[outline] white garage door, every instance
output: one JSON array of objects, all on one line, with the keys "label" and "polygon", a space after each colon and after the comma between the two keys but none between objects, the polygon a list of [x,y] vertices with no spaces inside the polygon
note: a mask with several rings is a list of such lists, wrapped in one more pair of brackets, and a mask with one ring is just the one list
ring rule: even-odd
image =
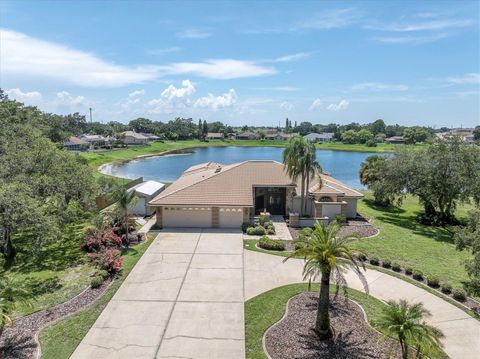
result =
[{"label": "white garage door", "polygon": [[163,209],[163,227],[193,227],[208,228],[212,226],[212,213],[211,208],[196,208],[168,207]]},{"label": "white garage door", "polygon": [[243,222],[243,210],[234,208],[219,208],[219,228],[240,228]]}]

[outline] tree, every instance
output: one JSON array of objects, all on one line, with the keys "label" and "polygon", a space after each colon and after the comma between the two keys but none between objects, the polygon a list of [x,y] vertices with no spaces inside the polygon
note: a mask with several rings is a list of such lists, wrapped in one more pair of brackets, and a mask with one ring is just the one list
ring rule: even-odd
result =
[{"label": "tree", "polygon": [[203,126],[202,121],[203,120],[199,119],[198,124],[198,134],[197,136],[199,140],[202,140],[203,138]]},{"label": "tree", "polygon": [[[308,189],[310,188],[310,180],[318,173],[323,172],[322,168],[320,164],[316,159],[316,148],[314,142],[306,142],[306,148],[304,156],[300,160],[302,163],[301,167],[302,167],[305,173],[306,183],[305,191],[308,193]],[[303,210],[305,214],[307,210],[307,201],[305,201]],[[319,178],[321,182],[321,177],[319,177]]]},{"label": "tree", "polygon": [[360,263],[356,258],[363,253],[351,249],[351,244],[354,240],[358,239],[358,235],[350,234],[343,237],[338,237],[338,233],[340,229],[338,223],[334,222],[330,225],[320,224],[317,223],[310,237],[297,241],[302,245],[300,249],[296,249],[285,261],[291,258],[305,258],[305,262],[303,270],[304,279],[309,279],[309,281],[316,281],[320,276],[320,290],[316,320],[315,329],[321,339],[329,339],[332,335],[332,330],[330,326],[329,310],[330,296],[330,282],[332,278],[336,281],[338,285],[344,287],[346,283],[343,273],[349,268],[355,272],[366,286],[366,282],[361,271]]},{"label": "tree", "polygon": [[379,134],[380,133],[385,133],[386,129],[386,127],[385,122],[381,119],[379,119],[375,121],[368,126],[370,131],[375,135]]},{"label": "tree", "polygon": [[18,280],[13,279],[3,273],[0,273],[0,338],[5,325],[12,325],[13,322],[10,315],[15,309],[18,304],[22,304],[26,306],[31,306],[31,294],[23,288],[24,283]]},{"label": "tree", "polygon": [[373,140],[374,136],[369,130],[365,129],[361,129],[357,134],[356,138],[358,143],[364,144],[368,142],[369,141]]},{"label": "tree", "polygon": [[475,141],[480,142],[480,126],[476,126],[473,132],[474,139]]},{"label": "tree", "polygon": [[430,133],[424,128],[422,127],[412,127],[410,128],[405,128],[404,132],[403,133],[403,138],[406,144],[415,144],[420,142],[424,142],[430,137]]},{"label": "tree", "polygon": [[203,127],[202,131],[203,129],[202,135],[203,133],[203,137],[204,139],[207,135],[208,131],[208,125],[205,119],[203,122]]},{"label": "tree", "polygon": [[283,163],[287,173],[292,179],[293,181],[297,181],[298,177],[301,176],[301,198],[300,215],[303,214],[305,194],[305,177],[304,158],[307,148],[307,141],[305,141],[303,137],[299,136],[297,137],[292,137],[288,145],[283,152]]},{"label": "tree", "polygon": [[358,139],[357,132],[354,130],[348,130],[344,132],[341,135],[342,142],[346,144],[353,144],[358,143]]},{"label": "tree", "polygon": [[153,132],[153,124],[151,120],[150,119],[142,118],[138,118],[129,122],[129,127],[136,132],[143,133],[149,133]]},{"label": "tree", "polygon": [[123,220],[123,224],[125,236],[125,245],[128,247],[130,243],[129,236],[129,214],[128,212],[129,208],[133,206],[136,199],[134,190],[129,190],[124,187],[120,187],[115,194],[117,205],[121,213]]},{"label": "tree", "polygon": [[[387,182],[386,177],[388,174],[386,170],[387,163],[387,159],[385,156],[373,155],[366,158],[361,164],[359,172],[360,180],[361,184],[368,187],[369,189],[373,191],[374,198],[376,203],[387,206],[392,204],[392,200],[391,196],[385,195],[384,191],[386,184],[382,186],[382,182]],[[387,183],[392,184],[392,180]]]},{"label": "tree", "polygon": [[396,301],[389,301],[387,306],[382,311],[382,315],[376,323],[379,328],[389,337],[393,337],[398,339],[403,359],[408,359],[412,347],[416,349],[417,357],[421,353],[433,356],[432,353],[436,353],[436,358],[440,352],[439,350],[442,346],[440,340],[444,335],[440,330],[426,323],[423,319],[431,316],[430,312],[424,308],[422,303],[410,304],[405,300]]},{"label": "tree", "polygon": [[467,225],[456,229],[455,230],[454,238],[457,249],[461,251],[464,250],[469,249],[472,255],[472,257],[466,261],[465,266],[466,271],[469,277],[469,281],[465,285],[467,291],[473,295],[480,295],[480,209],[470,211],[468,216]]}]

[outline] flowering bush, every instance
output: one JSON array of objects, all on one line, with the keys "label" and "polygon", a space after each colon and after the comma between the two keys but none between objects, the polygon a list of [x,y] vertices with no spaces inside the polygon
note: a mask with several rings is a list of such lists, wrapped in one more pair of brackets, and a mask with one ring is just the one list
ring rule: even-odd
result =
[{"label": "flowering bush", "polygon": [[120,271],[122,266],[123,258],[119,249],[115,248],[102,247],[100,251],[91,253],[88,253],[90,260],[97,266],[101,269],[106,271],[112,275]]},{"label": "flowering bush", "polygon": [[101,251],[104,248],[120,248],[122,244],[122,238],[115,233],[119,228],[113,227],[104,227],[102,228],[97,228],[90,230],[87,234],[85,238],[85,242],[82,248],[89,253],[93,253]]}]

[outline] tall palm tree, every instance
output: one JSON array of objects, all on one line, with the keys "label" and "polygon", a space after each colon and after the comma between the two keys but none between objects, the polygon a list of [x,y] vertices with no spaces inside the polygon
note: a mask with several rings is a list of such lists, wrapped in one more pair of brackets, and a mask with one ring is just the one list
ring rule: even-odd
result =
[{"label": "tall palm tree", "polygon": [[129,216],[128,212],[129,208],[133,205],[136,199],[135,194],[133,190],[129,191],[129,190],[122,186],[117,190],[116,195],[117,205],[120,210],[122,214],[124,230],[125,230],[125,243],[128,248],[130,243],[129,238],[129,233],[128,222]]},{"label": "tall palm tree", "polygon": [[283,153],[283,161],[285,169],[288,175],[296,182],[299,176],[301,176],[301,198],[300,215],[304,214],[303,213],[305,196],[305,172],[303,167],[304,163],[303,159],[305,155],[306,149],[307,144],[303,137],[299,136],[292,138]]},{"label": "tall palm tree", "polygon": [[300,249],[295,250],[290,256],[285,259],[304,257],[305,261],[303,272],[304,280],[315,281],[320,277],[320,290],[315,328],[317,333],[321,339],[329,339],[332,335],[332,331],[330,325],[329,310],[330,296],[330,281],[332,277],[340,286],[345,287],[346,283],[343,273],[348,268],[352,269],[360,278],[366,290],[368,289],[361,268],[365,269],[362,263],[357,260],[358,256],[362,253],[352,249],[350,245],[353,240],[359,239],[357,235],[351,234],[341,237],[337,237],[340,227],[337,223],[333,223],[329,226],[317,223],[310,237],[300,241],[302,245]]},{"label": "tall palm tree", "polygon": [[424,318],[431,316],[430,312],[424,308],[422,303],[410,304],[404,299],[397,302],[395,301],[389,301],[387,306],[383,310],[382,316],[377,322],[378,327],[384,332],[387,337],[394,337],[398,339],[399,343],[394,346],[399,345],[401,350],[403,359],[407,359],[410,353],[409,348],[415,348],[417,358],[423,353],[428,354],[432,357],[438,357],[439,350],[442,346],[440,339],[445,335],[438,329],[425,323]]},{"label": "tall palm tree", "polygon": [[[310,181],[315,175],[315,174],[323,172],[322,168],[320,164],[316,159],[316,148],[314,143],[312,142],[305,141],[305,152],[304,156],[300,160],[302,163],[302,167],[305,173],[306,183],[305,194],[307,196],[310,185]],[[305,201],[303,210],[305,214],[307,210],[307,205],[308,201]],[[320,182],[322,177],[318,176]],[[320,186],[321,188],[321,181]]]},{"label": "tall palm tree", "polygon": [[9,278],[5,273],[0,273],[0,337],[6,324],[7,325],[11,325],[13,322],[9,314],[15,309],[18,304],[22,304],[26,306],[31,306],[31,295],[28,291],[23,288],[23,282]]}]

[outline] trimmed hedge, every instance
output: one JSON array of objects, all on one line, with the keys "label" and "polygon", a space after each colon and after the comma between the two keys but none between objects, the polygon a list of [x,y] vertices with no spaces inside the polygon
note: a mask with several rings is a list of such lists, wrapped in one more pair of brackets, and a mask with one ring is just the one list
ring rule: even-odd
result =
[{"label": "trimmed hedge", "polygon": [[283,251],[285,248],[285,244],[283,241],[279,240],[273,240],[266,236],[264,236],[259,240],[258,245],[259,247],[264,249],[269,250]]},{"label": "trimmed hedge", "polygon": [[410,267],[408,267],[405,269],[405,273],[408,275],[412,275],[413,271],[414,270]]},{"label": "trimmed hedge", "polygon": [[454,288],[452,294],[453,298],[457,300],[462,302],[466,300],[466,295],[467,297],[465,290],[464,290],[460,288]]},{"label": "trimmed hedge", "polygon": [[243,223],[241,227],[243,233],[246,233],[248,229],[254,227],[249,223]]},{"label": "trimmed hedge", "polygon": [[394,261],[391,265],[392,270],[396,272],[400,272],[401,271],[401,267],[399,263],[395,262]]},{"label": "trimmed hedge", "polygon": [[413,277],[415,280],[422,281],[423,279],[423,273],[420,271],[417,270],[413,271]]},{"label": "trimmed hedge", "polygon": [[434,276],[428,276],[427,279],[427,284],[428,286],[436,288],[439,287],[439,281],[438,277]]},{"label": "trimmed hedge", "polygon": [[452,285],[448,283],[443,283],[441,286],[441,291],[446,294],[450,294],[452,291]]},{"label": "trimmed hedge", "polygon": [[370,263],[371,264],[377,266],[378,266],[380,262],[378,258],[376,257],[372,257],[372,259],[371,257],[369,261]]},{"label": "trimmed hedge", "polygon": [[390,268],[391,266],[391,261],[386,259],[387,260],[383,260],[382,263],[382,267],[386,268]]},{"label": "trimmed hedge", "polygon": [[97,288],[101,286],[104,280],[103,276],[97,275],[91,279],[91,283],[90,284],[92,288]]},{"label": "trimmed hedge", "polygon": [[265,235],[266,233],[266,231],[264,227],[262,226],[258,226],[254,227],[251,227],[247,229],[247,234],[250,235]]}]

